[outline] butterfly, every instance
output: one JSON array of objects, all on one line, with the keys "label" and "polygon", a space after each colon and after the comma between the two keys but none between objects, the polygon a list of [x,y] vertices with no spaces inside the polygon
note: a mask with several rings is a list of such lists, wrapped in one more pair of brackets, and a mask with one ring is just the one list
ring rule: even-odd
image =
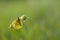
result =
[{"label": "butterfly", "polygon": [[20,17],[19,17],[13,21],[12,22],[9,27],[9,28],[20,29],[23,27],[23,21],[26,20],[26,16],[24,15]]}]

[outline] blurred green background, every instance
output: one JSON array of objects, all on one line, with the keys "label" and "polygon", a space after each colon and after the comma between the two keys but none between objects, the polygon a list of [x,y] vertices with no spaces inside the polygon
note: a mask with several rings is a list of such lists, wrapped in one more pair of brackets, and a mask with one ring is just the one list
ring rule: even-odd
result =
[{"label": "blurred green background", "polygon": [[[0,40],[60,40],[60,0],[0,0]],[[22,29],[18,30],[12,29],[8,29],[9,26],[11,22],[19,16],[23,16],[21,15],[25,15],[30,18],[26,20],[27,21],[22,24],[24,24]]]}]

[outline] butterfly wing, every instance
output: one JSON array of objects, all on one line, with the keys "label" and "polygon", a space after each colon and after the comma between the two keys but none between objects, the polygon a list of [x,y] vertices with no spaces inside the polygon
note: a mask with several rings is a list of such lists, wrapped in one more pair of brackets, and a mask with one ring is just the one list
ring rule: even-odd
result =
[{"label": "butterfly wing", "polygon": [[15,25],[16,29],[18,29],[22,28],[22,21],[18,18],[16,21]]}]

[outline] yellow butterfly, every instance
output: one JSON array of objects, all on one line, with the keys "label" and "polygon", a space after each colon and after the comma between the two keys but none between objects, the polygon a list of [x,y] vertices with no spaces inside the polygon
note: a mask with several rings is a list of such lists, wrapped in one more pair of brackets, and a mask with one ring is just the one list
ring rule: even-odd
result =
[{"label": "yellow butterfly", "polygon": [[20,17],[19,17],[13,21],[12,22],[9,27],[9,28],[20,29],[22,28],[23,24],[23,22],[22,21],[26,19],[26,16],[24,15]]}]

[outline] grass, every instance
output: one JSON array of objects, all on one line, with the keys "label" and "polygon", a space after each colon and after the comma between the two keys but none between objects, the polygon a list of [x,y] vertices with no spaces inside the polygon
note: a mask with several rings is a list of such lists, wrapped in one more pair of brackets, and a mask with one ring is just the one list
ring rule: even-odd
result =
[{"label": "grass", "polygon": [[[33,2],[27,1],[28,2],[24,1],[26,2],[21,1],[23,2],[18,1],[20,2],[17,1],[13,2],[14,1],[8,2],[5,1],[4,3],[4,1],[0,2],[0,40],[60,40],[60,1],[58,0],[53,0],[45,1],[47,0],[43,1],[45,0],[40,1],[42,0],[38,1],[40,2],[36,1],[38,2],[32,1]],[[22,23],[24,24],[22,29],[18,30],[12,29],[8,29],[10,23],[19,16],[21,16],[22,15],[28,15],[26,16],[31,17],[25,21],[27,22]]]}]

